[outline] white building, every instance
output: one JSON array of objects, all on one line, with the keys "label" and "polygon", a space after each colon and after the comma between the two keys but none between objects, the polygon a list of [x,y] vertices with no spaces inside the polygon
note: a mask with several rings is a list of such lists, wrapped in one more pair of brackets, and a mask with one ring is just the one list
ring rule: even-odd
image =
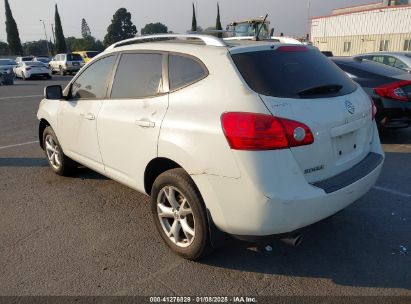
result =
[{"label": "white building", "polygon": [[384,1],[379,3],[336,9],[330,16],[316,17],[311,19],[311,42],[322,51],[331,51],[337,56],[349,56],[362,53],[380,51],[411,51],[411,0],[401,1]]}]

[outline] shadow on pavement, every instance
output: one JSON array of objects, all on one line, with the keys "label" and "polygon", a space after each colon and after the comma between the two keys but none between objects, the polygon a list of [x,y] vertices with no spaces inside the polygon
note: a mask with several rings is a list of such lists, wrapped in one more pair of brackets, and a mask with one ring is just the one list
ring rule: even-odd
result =
[{"label": "shadow on pavement", "polygon": [[[49,166],[46,158],[0,158],[0,167],[45,167],[45,168]],[[105,180],[109,179],[104,176],[94,171],[85,167],[79,167],[75,174],[71,177],[75,178],[88,179]]]},{"label": "shadow on pavement", "polygon": [[47,167],[48,163],[46,159],[44,158],[0,158],[0,167]]},{"label": "shadow on pavement", "polygon": [[[291,247],[278,241],[269,242],[272,248],[272,252],[267,252],[263,244],[253,248],[248,244],[233,240],[201,262],[211,266],[249,272],[286,276],[316,278],[328,280],[343,286],[368,287],[402,288],[411,290],[411,256],[398,251],[400,240],[390,240],[392,229],[384,228],[384,221],[370,225],[366,222],[361,222],[351,217],[362,217],[358,210],[345,210],[333,217],[307,228],[304,233],[304,240],[298,248]],[[376,226],[378,230],[372,229],[364,229],[368,226]]]},{"label": "shadow on pavement", "polygon": [[411,144],[411,128],[407,128],[403,129],[383,129],[379,130],[380,137],[382,145],[383,144]]}]

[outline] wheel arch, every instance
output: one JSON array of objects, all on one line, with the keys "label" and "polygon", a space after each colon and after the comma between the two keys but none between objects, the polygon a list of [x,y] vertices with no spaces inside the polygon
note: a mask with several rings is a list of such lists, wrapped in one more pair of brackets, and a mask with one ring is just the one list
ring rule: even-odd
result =
[{"label": "wheel arch", "polygon": [[176,162],[168,158],[162,157],[158,157],[151,160],[146,167],[144,174],[144,188],[147,195],[151,195],[151,190],[154,183],[158,176],[167,171],[173,169],[180,168],[184,169],[183,167]]},{"label": "wheel arch", "polygon": [[38,132],[40,146],[43,150],[44,149],[43,136],[44,131],[48,126],[52,126],[51,125],[47,120],[43,118],[43,119],[40,120]]}]

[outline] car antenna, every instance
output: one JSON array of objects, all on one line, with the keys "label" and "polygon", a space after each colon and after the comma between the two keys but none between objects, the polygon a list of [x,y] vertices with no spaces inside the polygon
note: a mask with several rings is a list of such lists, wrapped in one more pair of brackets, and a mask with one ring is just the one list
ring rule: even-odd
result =
[{"label": "car antenna", "polygon": [[261,26],[259,28],[255,38],[256,41],[260,41],[259,36],[262,28],[265,23],[267,18],[268,18],[268,14],[266,14],[266,15]]}]

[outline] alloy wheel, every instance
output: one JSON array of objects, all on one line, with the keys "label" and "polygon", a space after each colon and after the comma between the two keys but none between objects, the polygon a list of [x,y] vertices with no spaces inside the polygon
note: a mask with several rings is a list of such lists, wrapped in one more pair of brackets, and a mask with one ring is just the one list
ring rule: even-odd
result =
[{"label": "alloy wheel", "polygon": [[157,197],[157,214],[163,229],[168,238],[176,245],[183,248],[191,245],[195,237],[195,219],[190,204],[183,194],[176,188],[171,186],[167,186],[161,189]]},{"label": "alloy wheel", "polygon": [[58,145],[51,134],[50,136],[50,134],[46,136],[45,141],[45,148],[49,163],[56,170],[60,169],[61,164],[61,156],[60,149]]}]

